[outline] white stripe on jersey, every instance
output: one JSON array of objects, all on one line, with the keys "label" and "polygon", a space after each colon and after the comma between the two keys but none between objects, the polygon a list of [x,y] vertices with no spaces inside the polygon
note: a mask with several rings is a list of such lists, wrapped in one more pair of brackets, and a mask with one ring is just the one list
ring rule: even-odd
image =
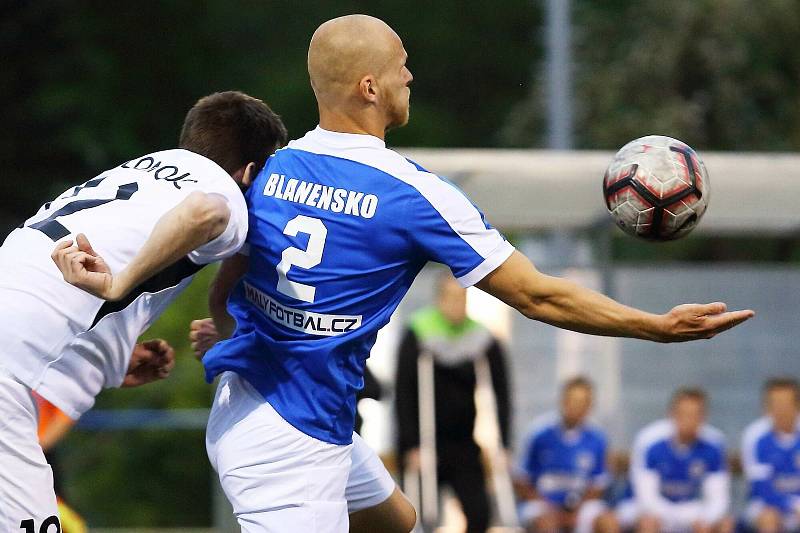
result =
[{"label": "white stripe on jersey", "polygon": [[750,481],[757,481],[769,478],[772,474],[772,465],[759,462],[757,455],[757,445],[759,440],[772,431],[773,424],[768,417],[762,417],[748,425],[743,433],[741,454],[743,470],[746,478]]},{"label": "white stripe on jersey", "polygon": [[465,287],[473,285],[498,267],[510,257],[514,250],[513,246],[503,239],[497,230],[487,230],[479,211],[460,190],[434,174],[420,170],[397,152],[386,148],[383,141],[374,136],[326,131],[319,126],[301,138],[289,143],[285,149],[293,149],[346,159],[375,168],[402,181],[415,189],[423,196],[448,224],[484,261],[470,272],[458,278],[459,283]]}]

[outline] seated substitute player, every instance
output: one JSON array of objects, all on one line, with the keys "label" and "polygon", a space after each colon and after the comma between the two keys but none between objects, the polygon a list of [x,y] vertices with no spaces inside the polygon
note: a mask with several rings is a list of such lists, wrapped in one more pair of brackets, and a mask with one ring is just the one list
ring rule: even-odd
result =
[{"label": "seated substitute player", "polygon": [[[360,477],[351,467],[356,392],[363,386],[363,368],[379,329],[386,324],[419,271],[430,260],[448,265],[462,286],[475,285],[519,310],[527,317],[584,333],[632,337],[668,342],[709,338],[754,316],[752,311],[726,312],[724,303],[682,305],[661,316],[636,310],[566,280],[541,274],[494,229],[485,222],[481,213],[457,188],[385,147],[385,131],[408,121],[411,74],[405,64],[407,55],[397,34],[382,21],[365,15],[350,15],[326,22],[313,34],[308,53],[309,74],[320,112],[320,126],[271,157],[248,193],[251,227],[248,237],[249,261],[237,258],[232,269],[243,263],[247,271],[231,296],[229,308],[237,323],[233,336],[212,348],[203,359],[208,380],[222,373],[207,432],[208,454],[244,531],[348,531],[347,480]],[[389,502],[396,489],[383,468],[387,483],[365,484],[362,500]],[[361,446],[359,453],[375,453]],[[377,460],[367,462],[382,469]]]},{"label": "seated substitute player", "polygon": [[730,533],[733,529],[733,520],[728,516],[730,500],[730,480],[727,468],[723,434],[705,423],[707,398],[704,391],[694,388],[683,388],[675,392],[670,402],[670,418],[654,422],[640,431],[635,440],[631,465],[631,474],[639,533],[671,532]]},{"label": "seated substitute player", "polygon": [[552,533],[564,530],[573,530],[577,533],[612,533],[620,531],[615,517],[602,500],[609,481],[606,465],[607,440],[602,430],[587,421],[593,402],[593,386],[587,378],[580,376],[569,380],[562,386],[560,412],[545,415],[536,421],[521,455],[516,482],[520,494],[525,501],[520,506],[521,521],[531,531]]},{"label": "seated substitute player", "polygon": [[[285,143],[286,132],[279,118],[262,102],[238,92],[218,93],[202,99],[187,113],[178,148],[137,157],[69,190],[51,202],[9,235],[0,249],[0,300],[3,304],[0,332],[4,342],[0,353],[0,531],[17,531],[21,527],[44,531],[58,523],[52,475],[37,438],[33,389],[74,420],[93,405],[95,396],[104,388],[123,385],[136,339],[170,303],[203,265],[237,252],[247,233],[247,211],[242,191],[273,149]],[[81,286],[84,280],[71,274],[91,263],[91,279],[99,279],[102,299],[68,284],[64,278]],[[163,366],[172,352],[166,343],[158,342],[140,347],[158,355],[156,366]],[[147,368],[134,361],[130,382],[147,380]],[[82,232],[88,235],[105,260],[98,260]],[[105,283],[103,272],[116,271],[113,283]],[[70,244],[76,234],[78,246]]]},{"label": "seated substitute player", "polygon": [[749,525],[761,533],[774,533],[780,531],[800,531],[800,385],[795,378],[773,378],[766,382],[763,389],[763,402],[766,416],[753,422],[744,432],[742,444],[742,458],[745,475],[750,485],[750,497],[744,516]]}]

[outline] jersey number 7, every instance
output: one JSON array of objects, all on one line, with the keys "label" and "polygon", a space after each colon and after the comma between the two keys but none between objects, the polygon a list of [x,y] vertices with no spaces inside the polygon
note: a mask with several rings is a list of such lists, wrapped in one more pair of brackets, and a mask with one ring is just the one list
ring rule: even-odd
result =
[{"label": "jersey number 7", "polygon": [[[70,215],[82,210],[100,206],[118,200],[129,200],[138,190],[138,184],[134,182],[118,186],[117,192],[115,197],[110,199],[96,199],[76,200],[68,203],[52,213],[47,218],[29,225],[28,227],[38,230],[46,235],[54,241],[61,239],[72,233],[66,227],[56,220],[58,217]],[[97,187],[106,177],[101,177],[90,180],[82,185],[78,186],[74,188],[71,195],[64,197],[67,198],[77,196],[83,189]],[[50,204],[49,202],[43,207],[47,210]]]}]

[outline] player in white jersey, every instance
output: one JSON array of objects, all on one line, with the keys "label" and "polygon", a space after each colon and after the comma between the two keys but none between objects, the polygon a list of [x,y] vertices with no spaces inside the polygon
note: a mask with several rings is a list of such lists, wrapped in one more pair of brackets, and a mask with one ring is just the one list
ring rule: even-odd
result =
[{"label": "player in white jersey", "polygon": [[[103,388],[122,386],[137,337],[157,318],[203,265],[228,257],[240,248],[248,231],[247,211],[241,188],[246,187],[271,152],[286,142],[286,131],[279,117],[259,100],[237,92],[225,92],[203,98],[187,113],[178,149],[156,152],[129,160],[66,192],[48,203],[7,237],[0,250],[0,299],[3,303],[0,337],[4,338],[0,354],[0,532],[29,527],[41,532],[57,522],[51,472],[37,442],[36,419],[32,389],[75,420],[93,405],[94,398]],[[95,296],[64,282],[74,267],[99,252],[104,260],[88,259],[96,270],[108,269],[119,274]],[[131,368],[130,383],[141,382],[145,368]]]},{"label": "player in white jersey", "polygon": [[347,490],[355,441],[352,436],[356,391],[361,387],[364,362],[378,331],[388,320],[419,269],[430,259],[449,265],[462,285],[475,285],[501,299],[530,318],[580,332],[670,342],[709,338],[752,317],[752,311],[725,312],[724,303],[683,305],[661,315],[638,311],[562,279],[543,275],[484,221],[479,211],[456,188],[384,147],[385,130],[408,122],[411,74],[405,65],[407,55],[399,37],[384,22],[360,14],[327,21],[315,32],[308,52],[309,73],[320,111],[320,126],[271,158],[248,194],[252,225],[248,239],[251,265],[230,300],[238,328],[231,339],[214,347],[204,358],[208,378],[223,372],[206,434],[209,455],[244,531],[277,531],[340,532],[348,530]]}]

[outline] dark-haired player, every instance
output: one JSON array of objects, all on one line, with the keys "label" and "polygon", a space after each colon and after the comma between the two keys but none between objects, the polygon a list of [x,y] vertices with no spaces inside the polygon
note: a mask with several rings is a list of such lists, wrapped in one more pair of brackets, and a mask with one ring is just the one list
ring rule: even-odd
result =
[{"label": "dark-haired player", "polygon": [[[36,413],[32,389],[75,420],[93,404],[95,396],[105,387],[139,384],[162,375],[172,350],[163,342],[146,345],[156,356],[152,375],[136,359],[126,379],[136,338],[155,320],[204,264],[223,259],[239,249],[248,231],[247,209],[240,187],[246,187],[272,152],[286,141],[286,131],[280,119],[261,101],[238,92],[224,92],[203,98],[187,113],[178,149],[162,151],[134,158],[62,193],[10,234],[0,249],[0,299],[2,306],[0,364],[0,531],[45,531],[58,522],[52,475],[37,439]],[[117,275],[92,295],[64,281],[85,287],[87,282],[114,271]]]}]

